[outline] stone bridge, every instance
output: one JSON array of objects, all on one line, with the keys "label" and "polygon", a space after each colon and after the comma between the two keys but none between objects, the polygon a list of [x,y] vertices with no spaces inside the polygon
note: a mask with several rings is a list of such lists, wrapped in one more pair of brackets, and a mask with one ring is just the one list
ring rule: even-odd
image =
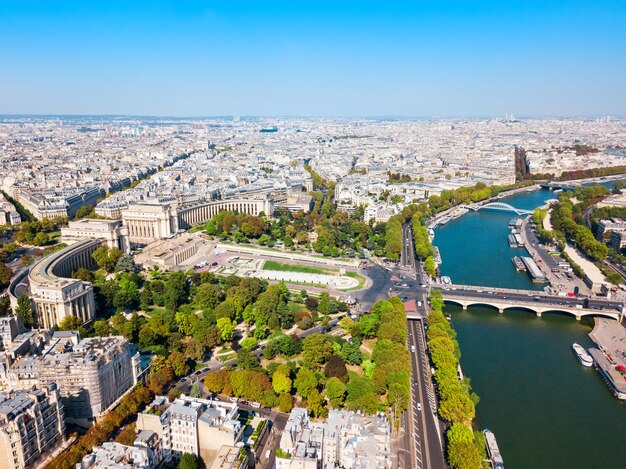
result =
[{"label": "stone bridge", "polygon": [[623,304],[606,300],[591,300],[547,295],[541,292],[517,290],[504,290],[475,287],[447,286],[436,286],[435,288],[442,291],[444,302],[460,305],[465,310],[471,306],[487,306],[497,309],[501,314],[507,309],[523,309],[533,312],[540,318],[544,312],[555,312],[569,314],[579,320],[583,317],[592,316],[609,318],[619,320],[622,314]]}]

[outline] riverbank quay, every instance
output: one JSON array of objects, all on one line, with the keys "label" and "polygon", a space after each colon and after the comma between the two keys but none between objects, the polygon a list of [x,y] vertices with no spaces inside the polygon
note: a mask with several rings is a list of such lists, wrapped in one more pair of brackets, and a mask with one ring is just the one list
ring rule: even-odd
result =
[{"label": "riverbank quay", "polygon": [[598,370],[613,393],[619,399],[626,400],[626,327],[620,322],[602,318],[594,318],[595,324],[593,330],[588,334],[592,341],[596,344],[597,348],[592,348],[588,350],[594,360],[594,366]]},{"label": "riverbank quay", "polygon": [[[542,244],[532,229],[532,218],[529,216],[523,220],[520,233],[524,246],[536,264],[541,270],[549,284],[555,292],[560,293],[574,292],[577,286],[580,294],[591,295],[591,291],[583,281],[574,275],[563,270],[559,265],[559,261],[555,256],[551,255],[547,248]],[[547,215],[544,220],[549,217]]]},{"label": "riverbank quay", "polygon": [[[453,219],[455,219],[463,215],[468,212],[468,209],[460,205],[456,205],[438,213],[429,219],[427,224],[428,228],[432,229],[439,225],[444,224]],[[484,204],[507,197],[520,193],[537,191],[541,188],[539,184],[532,184],[501,192],[494,196],[481,201],[479,203]]]}]

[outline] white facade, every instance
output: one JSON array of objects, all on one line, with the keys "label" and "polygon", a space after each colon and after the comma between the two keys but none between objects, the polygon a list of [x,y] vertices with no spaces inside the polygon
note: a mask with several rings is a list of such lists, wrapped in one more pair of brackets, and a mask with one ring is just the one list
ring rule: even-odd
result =
[{"label": "white facade", "polygon": [[61,242],[65,243],[69,245],[87,239],[102,239],[105,244],[110,248],[115,247],[126,253],[130,252],[130,246],[128,240],[128,229],[118,220],[85,219],[76,221],[70,221],[67,227],[61,227]]}]

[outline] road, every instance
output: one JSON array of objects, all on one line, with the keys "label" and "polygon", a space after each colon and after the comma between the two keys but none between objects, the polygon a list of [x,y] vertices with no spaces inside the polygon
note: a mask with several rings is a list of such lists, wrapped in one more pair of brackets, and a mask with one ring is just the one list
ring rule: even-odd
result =
[{"label": "road", "polygon": [[403,225],[403,239],[400,264],[402,267],[413,268],[415,267],[415,252],[413,248],[413,238],[411,226],[408,222],[407,224]]},{"label": "road", "polygon": [[426,342],[423,327],[421,320],[408,320],[409,337],[408,341],[411,352],[411,363],[412,367],[411,380],[411,407],[407,413],[409,421],[405,435],[408,447],[414,463],[413,467],[420,469],[442,469],[447,467],[443,451],[442,436],[442,430],[437,413],[437,403],[434,389],[432,383],[432,375],[426,349]]},{"label": "road", "polygon": [[[411,402],[409,408],[403,417],[404,434],[401,443],[402,447],[398,452],[398,463],[400,468],[433,469],[446,468],[443,446],[443,433],[437,413],[437,403],[433,385],[422,322],[421,320],[408,320],[408,346],[411,353]],[[429,281],[414,253],[412,230],[409,224],[403,230],[402,267],[392,270],[399,278],[408,266],[412,270],[411,275],[415,280],[406,279],[401,281],[391,282],[390,292],[395,293],[404,301],[415,299],[420,317],[425,318],[428,312]],[[408,259],[409,254],[413,260]]]},{"label": "road", "polygon": [[378,301],[389,299],[389,291],[394,287],[394,283],[391,279],[392,276],[391,269],[375,264],[372,267],[367,269],[365,273],[372,281],[371,287],[365,291],[355,292],[355,297],[361,304],[364,311],[369,311],[372,305]]}]

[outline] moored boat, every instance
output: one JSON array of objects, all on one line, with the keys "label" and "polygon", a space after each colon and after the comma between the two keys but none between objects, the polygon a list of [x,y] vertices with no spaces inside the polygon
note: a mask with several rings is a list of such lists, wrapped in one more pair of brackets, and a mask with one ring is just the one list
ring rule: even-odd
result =
[{"label": "moored boat", "polygon": [[483,432],[485,437],[485,441],[488,455],[489,457],[489,461],[494,469],[504,469],[503,459],[496,441],[495,434],[486,428]]},{"label": "moored boat", "polygon": [[511,258],[516,270],[519,271],[526,271],[526,267],[522,261],[518,256],[514,256],[516,257]]},{"label": "moored boat", "polygon": [[586,351],[583,347],[576,343],[572,344],[572,348],[576,354],[580,362],[583,366],[590,367],[593,365],[593,360],[592,358]]}]

